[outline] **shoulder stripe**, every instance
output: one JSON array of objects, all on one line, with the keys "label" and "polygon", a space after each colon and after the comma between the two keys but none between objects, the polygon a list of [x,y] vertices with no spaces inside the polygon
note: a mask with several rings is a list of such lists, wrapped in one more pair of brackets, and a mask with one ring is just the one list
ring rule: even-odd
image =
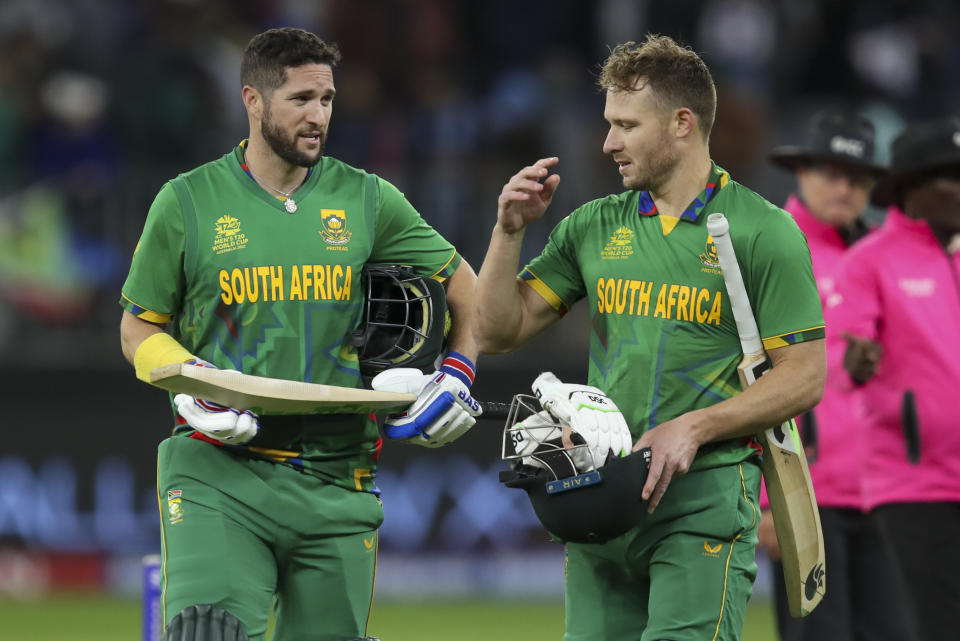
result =
[{"label": "shoulder stripe", "polygon": [[440,282],[444,282],[451,276],[453,272],[450,267],[457,255],[456,249],[454,251],[448,260],[443,266],[443,267],[432,275],[429,277]]},{"label": "shoulder stripe", "polygon": [[148,322],[162,324],[164,324],[172,320],[172,315],[153,311],[143,307],[137,304],[121,293],[122,298],[129,303],[128,310],[137,317]]},{"label": "shoulder stripe", "polygon": [[524,282],[531,287],[552,307],[557,311],[562,312],[566,312],[567,306],[562,299],[539,278],[528,269],[530,268],[524,268],[519,277]]},{"label": "shoulder stripe", "polygon": [[773,349],[803,342],[825,338],[825,326],[821,325],[790,333],[764,338],[761,340],[765,349]]}]

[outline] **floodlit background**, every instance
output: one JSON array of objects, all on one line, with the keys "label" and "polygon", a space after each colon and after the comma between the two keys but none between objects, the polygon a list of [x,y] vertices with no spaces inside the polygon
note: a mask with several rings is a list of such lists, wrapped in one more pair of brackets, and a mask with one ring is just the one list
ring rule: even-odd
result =
[{"label": "floodlit background", "polygon": [[[713,71],[720,95],[711,147],[714,157],[735,179],[780,204],[792,188],[792,177],[767,165],[766,154],[774,145],[801,142],[806,117],[824,105],[857,105],[877,123],[881,152],[907,120],[960,113],[960,4],[946,0],[662,0],[485,0],[481,2],[336,0],[3,0],[0,4],[0,399],[4,408],[0,440],[0,610],[13,604],[37,609],[23,629],[3,638],[54,639],[58,632],[40,632],[47,602],[92,616],[92,623],[73,627],[63,639],[138,638],[140,558],[159,549],[154,473],[156,444],[168,434],[171,422],[165,394],[136,381],[118,346],[119,290],[150,202],[165,180],[229,151],[248,131],[238,83],[241,52],[253,34],[273,26],[300,26],[340,45],[345,58],[334,74],[338,92],[327,153],[391,180],[476,268],[482,261],[502,184],[519,168],[542,156],[558,155],[563,183],[545,219],[527,232],[526,258],[538,252],[551,227],[580,203],[621,189],[619,174],[600,150],[606,129],[594,76],[609,46],[657,31],[693,46]],[[499,486],[500,424],[486,420],[460,441],[438,452],[386,444],[379,481],[386,511],[377,594],[384,611],[406,599],[539,601],[552,625],[523,639],[558,638],[562,576],[561,547],[547,541],[522,493]],[[582,305],[551,331],[514,355],[481,358],[475,391],[487,400],[507,400],[546,368],[569,380],[586,379],[586,315]],[[772,637],[767,606],[769,585],[762,567],[746,640]],[[447,639],[469,638],[447,628]]]}]

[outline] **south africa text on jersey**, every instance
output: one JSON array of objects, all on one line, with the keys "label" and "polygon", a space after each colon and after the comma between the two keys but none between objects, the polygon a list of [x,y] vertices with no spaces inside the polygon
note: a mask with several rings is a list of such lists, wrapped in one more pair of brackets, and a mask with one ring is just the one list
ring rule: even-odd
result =
[{"label": "south africa text on jersey", "polygon": [[655,282],[628,279],[598,278],[596,292],[598,309],[601,314],[634,315],[719,325],[722,306],[722,295],[720,291],[711,291],[710,289],[672,283],[663,283],[657,287],[654,301]]},{"label": "south africa text on jersey", "polygon": [[315,265],[305,264],[288,266],[280,265],[255,266],[220,270],[218,279],[221,289],[221,300],[227,305],[247,302],[295,300],[351,300],[352,267],[348,265]]}]

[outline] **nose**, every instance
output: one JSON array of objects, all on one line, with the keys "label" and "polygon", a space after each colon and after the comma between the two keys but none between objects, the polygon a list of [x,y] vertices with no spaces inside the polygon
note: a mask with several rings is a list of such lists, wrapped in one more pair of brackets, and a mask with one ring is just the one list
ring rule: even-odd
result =
[{"label": "nose", "polygon": [[608,131],[608,133],[604,141],[603,148],[603,153],[610,154],[616,152],[622,149],[622,142],[619,137],[616,135],[613,126]]},{"label": "nose", "polygon": [[329,121],[331,112],[331,105],[325,105],[319,101],[314,103],[307,112],[306,119],[309,125],[326,126]]}]

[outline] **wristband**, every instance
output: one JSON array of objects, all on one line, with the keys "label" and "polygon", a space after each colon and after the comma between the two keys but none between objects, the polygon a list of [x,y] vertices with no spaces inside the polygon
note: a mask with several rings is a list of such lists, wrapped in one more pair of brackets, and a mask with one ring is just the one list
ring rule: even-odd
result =
[{"label": "wristband", "polygon": [[133,360],[137,378],[145,382],[150,382],[150,373],[154,369],[175,363],[183,362],[196,358],[181,345],[171,336],[163,331],[147,337],[136,349]]},{"label": "wristband", "polygon": [[468,388],[471,387],[475,379],[476,367],[472,361],[465,356],[455,351],[449,351],[438,370],[455,377],[465,384]]}]

